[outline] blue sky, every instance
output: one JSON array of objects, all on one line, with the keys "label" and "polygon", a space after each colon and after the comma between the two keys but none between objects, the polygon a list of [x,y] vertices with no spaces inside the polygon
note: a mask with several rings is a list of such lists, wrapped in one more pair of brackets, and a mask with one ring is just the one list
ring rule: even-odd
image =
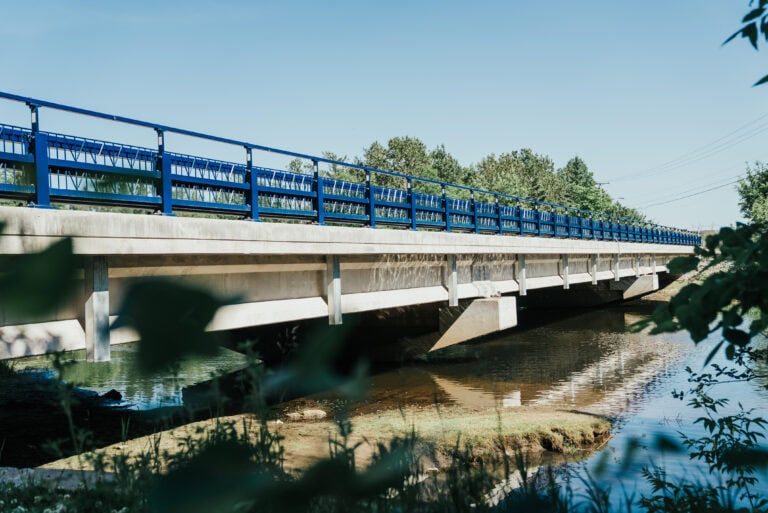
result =
[{"label": "blue sky", "polygon": [[[738,27],[748,1],[690,0],[635,2],[599,1],[481,1],[473,2],[433,1],[223,2],[200,1],[132,2],[4,0],[0,33],[0,90],[309,153],[327,150],[352,157],[373,141],[404,134],[419,137],[430,147],[443,143],[463,164],[475,163],[488,154],[528,147],[563,164],[574,155],[582,156],[607,190],[631,206],[642,206],[724,183],[743,172],[746,161],[767,160],[763,119],[721,141],[717,139],[768,113],[768,86],[752,89],[751,84],[768,71],[768,52],[756,53],[742,40],[721,48],[720,43]],[[660,223],[697,228],[724,225],[739,220],[736,193],[728,187],[680,201],[642,209]],[[153,132],[116,126],[43,110],[42,129],[153,145]],[[171,137],[168,148],[241,160],[242,150]],[[29,124],[24,107],[0,101],[0,122]],[[256,161],[275,166],[273,159],[256,155]],[[663,165],[687,154],[687,160]]]}]

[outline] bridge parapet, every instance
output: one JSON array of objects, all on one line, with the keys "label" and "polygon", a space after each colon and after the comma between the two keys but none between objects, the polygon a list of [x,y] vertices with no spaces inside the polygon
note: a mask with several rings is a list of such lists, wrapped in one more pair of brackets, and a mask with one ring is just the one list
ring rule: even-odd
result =
[{"label": "bridge parapet", "polygon": [[[250,143],[0,92],[0,98],[29,104],[32,115],[31,129],[0,125],[0,197],[21,199],[34,206],[48,208],[54,203],[88,204],[109,207],[138,207],[170,215],[177,211],[241,216],[248,219],[282,218],[321,224],[358,224],[374,228],[385,226],[411,229],[605,241],[697,245],[701,242],[699,235],[693,232],[571,207],[462,186]],[[158,135],[158,148],[145,148],[113,142],[40,131],[40,111],[43,107],[153,129]],[[244,162],[228,162],[167,151],[165,137],[168,132],[239,146],[245,149]],[[268,152],[302,159],[312,163],[314,171],[309,174],[254,166],[253,151]],[[358,172],[359,182],[321,173],[319,163]],[[376,183],[385,178],[404,187]]]}]

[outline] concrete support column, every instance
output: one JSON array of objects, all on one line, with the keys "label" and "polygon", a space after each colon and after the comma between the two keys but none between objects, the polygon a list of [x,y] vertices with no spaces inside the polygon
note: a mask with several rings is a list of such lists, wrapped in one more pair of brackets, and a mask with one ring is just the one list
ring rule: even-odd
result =
[{"label": "concrete support column", "polygon": [[640,276],[640,261],[641,259],[639,254],[638,253],[635,257],[635,276],[638,277]]},{"label": "concrete support column", "polygon": [[590,255],[590,272],[592,283],[592,285],[597,285],[597,255]]},{"label": "concrete support column", "polygon": [[492,333],[511,328],[517,325],[516,297],[512,296],[503,296],[501,297],[478,299],[474,300],[448,328],[431,348],[431,352],[442,348]]},{"label": "concrete support column", "polygon": [[652,274],[655,276],[657,273],[657,272],[656,265],[657,267],[656,260],[656,256],[655,254],[651,255]]},{"label": "concrete support column", "polygon": [[563,289],[569,289],[569,255],[563,254],[561,257],[561,270],[563,281]]},{"label": "concrete support column", "polygon": [[519,288],[519,295],[523,296],[527,295],[526,276],[526,255],[519,255],[516,260],[515,267],[515,273]]},{"label": "concrete support column", "polygon": [[613,265],[614,281],[620,281],[619,271],[620,267],[620,256],[619,254],[615,254],[614,256],[613,254]]},{"label": "concrete support column", "polygon": [[110,360],[109,304],[108,275],[107,257],[101,256],[87,258],[84,266],[85,306],[85,324],[84,328],[85,336],[86,358],[88,362],[101,362]]},{"label": "concrete support column", "polygon": [[458,296],[458,287],[457,264],[456,255],[447,255],[447,263],[446,282],[448,293],[448,306],[455,307],[459,305]]},{"label": "concrete support column", "polygon": [[330,255],[326,257],[327,263],[326,282],[327,280],[327,299],[329,319],[329,325],[342,325],[341,290],[341,281],[340,258],[338,255]]}]

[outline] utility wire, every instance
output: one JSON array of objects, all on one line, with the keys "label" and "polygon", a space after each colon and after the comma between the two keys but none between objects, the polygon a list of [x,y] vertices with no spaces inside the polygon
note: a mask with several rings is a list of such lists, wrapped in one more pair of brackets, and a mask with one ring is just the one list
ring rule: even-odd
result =
[{"label": "utility wire", "polygon": [[[706,144],[693,149],[676,158],[650,168],[640,171],[623,175],[613,179],[614,182],[640,178],[653,174],[657,174],[661,172],[668,171],[689,165],[721,152],[756,136],[768,129],[768,123],[762,123],[756,127],[752,126],[768,117],[767,113],[742,125],[729,133]],[[744,132],[748,127],[753,127],[748,130]]]},{"label": "utility wire", "polygon": [[681,189],[669,192],[653,199],[648,199],[639,203],[639,207],[641,208],[648,204],[656,203],[660,201],[663,201],[669,198],[675,197],[681,193],[686,193],[697,192],[702,189],[722,184],[722,182],[727,181],[737,180],[744,176],[743,174],[739,174],[707,183],[691,188]]},{"label": "utility wire", "polygon": [[694,190],[712,185],[715,185],[724,180],[736,179],[738,175],[730,176],[726,178],[721,178],[714,180],[710,180],[715,177],[742,167],[742,164],[737,164],[727,168],[718,170],[700,175],[697,175],[696,179],[709,179],[707,183],[697,186],[691,189],[690,184],[673,186],[660,195],[655,193],[651,195],[646,194],[633,199],[636,203],[641,204],[654,202],[667,197],[674,196]]},{"label": "utility wire", "polygon": [[734,180],[734,181],[714,187],[701,191],[676,198],[665,201],[659,202],[654,204],[648,205],[643,208],[649,208],[666,204],[679,201],[685,199],[696,196],[722,188],[731,185],[735,184],[739,182],[739,180]]}]

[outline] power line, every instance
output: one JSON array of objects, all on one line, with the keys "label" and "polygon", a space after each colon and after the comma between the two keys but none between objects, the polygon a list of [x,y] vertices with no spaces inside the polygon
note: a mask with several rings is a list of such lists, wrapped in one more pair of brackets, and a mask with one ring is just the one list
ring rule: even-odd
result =
[{"label": "power line", "polygon": [[[651,195],[645,194],[633,200],[637,203],[641,204],[654,202],[664,198],[682,193],[693,192],[688,184],[680,186],[676,186],[667,190],[664,194],[660,195],[655,191]],[[719,169],[712,172],[697,175],[697,179],[710,179],[714,177],[734,170],[743,166],[742,164],[737,164],[723,169]],[[712,185],[715,185],[724,180],[735,179],[739,174],[725,178],[720,178],[695,187],[694,190]]]},{"label": "power line", "polygon": [[697,186],[692,188],[680,189],[663,194],[653,199],[648,199],[639,203],[641,209],[646,204],[656,203],[671,197],[674,197],[681,193],[686,193],[697,192],[702,189],[718,185],[725,181],[740,179],[744,175],[742,174],[731,176]]},{"label": "power line", "polygon": [[659,202],[654,204],[648,205],[643,208],[649,208],[666,204],[679,201],[685,199],[696,196],[722,188],[731,185],[735,184],[739,182],[739,180],[734,180],[734,181],[714,187],[701,191],[676,198],[665,201]]},{"label": "power line", "polygon": [[736,129],[708,143],[695,148],[683,154],[676,158],[650,168],[640,171],[623,175],[613,179],[615,181],[621,181],[639,178],[684,167],[714,155],[752,138],[767,130],[768,130],[768,123],[763,123],[744,132],[744,130],[768,117],[768,112],[742,125]]}]

